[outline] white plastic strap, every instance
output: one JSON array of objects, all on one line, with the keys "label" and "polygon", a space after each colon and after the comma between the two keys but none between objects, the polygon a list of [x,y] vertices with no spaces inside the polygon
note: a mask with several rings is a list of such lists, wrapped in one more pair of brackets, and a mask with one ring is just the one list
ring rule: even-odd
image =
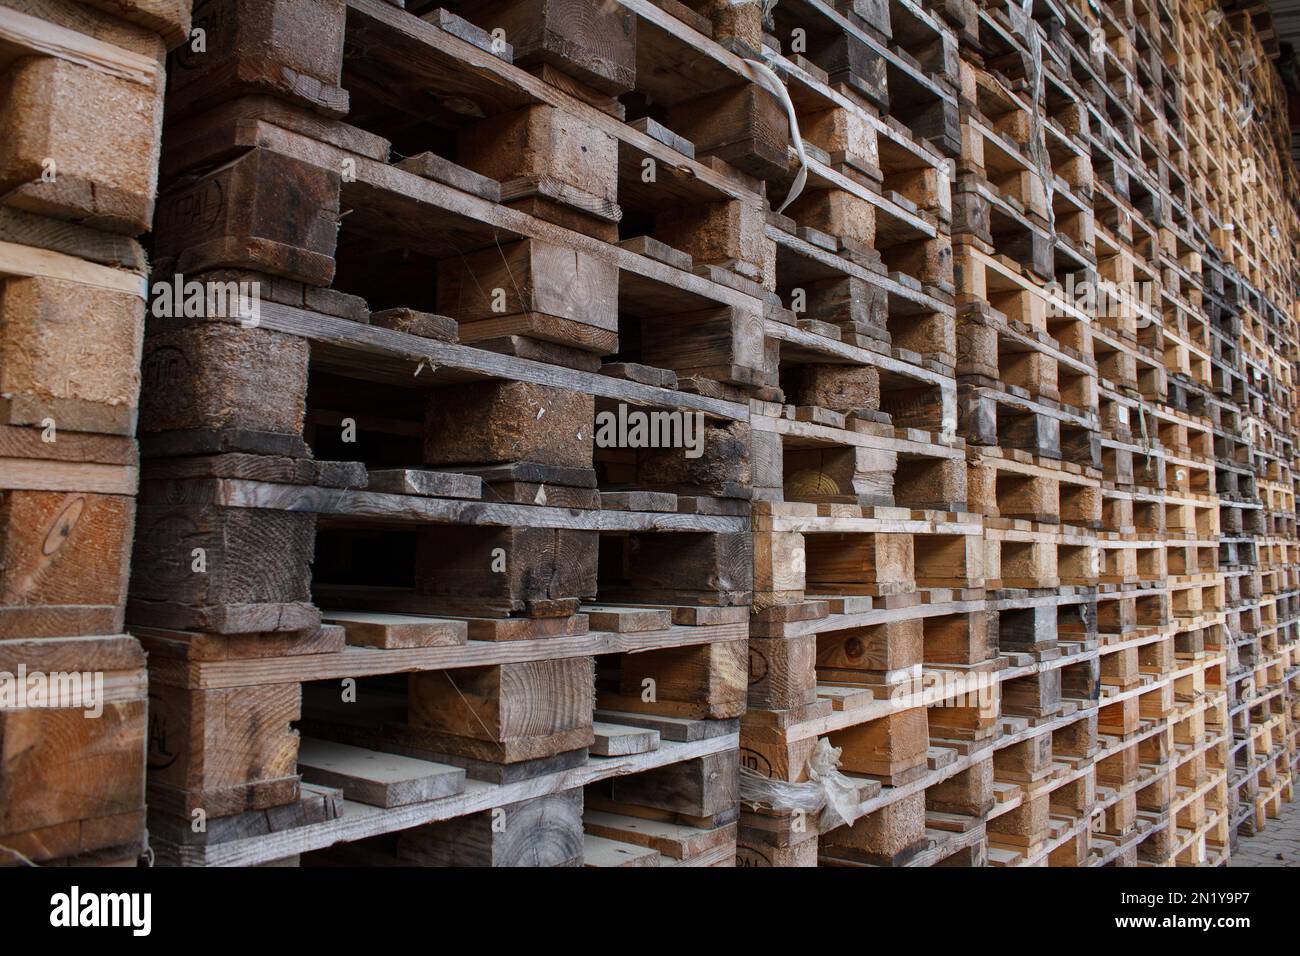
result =
[{"label": "white plastic strap", "polygon": [[776,210],[778,214],[783,212],[801,193],[806,183],[808,171],[808,161],[800,133],[793,104],[784,85],[774,71],[759,61],[746,58],[743,61],[750,70],[751,80],[761,86],[777,98],[785,108],[790,126],[790,132],[800,164],[800,169],[789,192],[781,206]]},{"label": "white plastic strap", "polygon": [[838,768],[841,749],[831,746],[827,738],[820,738],[808,763],[808,782],[797,783],[766,778],[742,766],[740,774],[740,791],[741,801],[752,806],[760,806],[787,812],[820,813],[818,824],[821,833],[843,825],[850,825],[859,818],[858,788]]}]

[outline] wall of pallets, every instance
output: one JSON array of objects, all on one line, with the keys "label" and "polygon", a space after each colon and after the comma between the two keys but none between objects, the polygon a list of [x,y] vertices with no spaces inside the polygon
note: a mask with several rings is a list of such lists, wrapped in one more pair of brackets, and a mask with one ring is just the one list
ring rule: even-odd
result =
[{"label": "wall of pallets", "polygon": [[[1217,865],[1292,798],[1300,698],[1300,552],[1294,495],[1299,194],[1282,87],[1249,18],[1208,1],[924,0],[198,0],[189,4],[0,0],[0,410],[1,669],[108,671],[112,718],[0,705],[0,843],[19,860],[132,860],[146,839],[153,861],[181,865],[1002,866]],[[700,454],[604,438],[640,413],[655,413]],[[83,785],[49,800],[75,765]],[[208,307],[183,308],[192,282]]]},{"label": "wall of pallets", "polygon": [[148,263],[137,237],[148,231],[154,212],[167,48],[183,40],[189,27],[189,2],[7,3],[0,6],[0,395],[0,726],[0,863],[5,865],[134,864],[145,849],[146,672],[143,650],[123,626],[138,477],[136,426]]}]

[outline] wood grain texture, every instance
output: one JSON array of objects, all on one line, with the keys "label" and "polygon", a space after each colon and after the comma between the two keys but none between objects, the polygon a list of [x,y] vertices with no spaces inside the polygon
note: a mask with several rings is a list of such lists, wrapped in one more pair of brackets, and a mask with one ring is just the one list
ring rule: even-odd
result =
[{"label": "wood grain texture", "polygon": [[0,491],[0,603],[10,607],[38,608],[44,606],[118,607],[124,603],[135,501],[129,496],[70,492]]},{"label": "wood grain texture", "polygon": [[464,789],[465,773],[462,769],[401,756],[306,737],[299,745],[298,766],[305,783],[340,787],[346,799],[381,807],[391,807],[437,799],[460,792]]},{"label": "wood grain texture", "polygon": [[136,296],[52,278],[15,278],[0,282],[0,388],[3,392],[0,413],[9,424],[42,426],[51,418],[58,429],[70,432],[102,432],[126,435],[134,433],[140,380],[139,368],[145,304]]},{"label": "wood grain texture", "polygon": [[399,839],[398,852],[401,858],[426,866],[519,866],[544,867],[581,865],[583,851],[582,790],[576,789],[503,806],[496,810],[407,830]]},{"label": "wood grain texture", "polygon": [[431,465],[486,464],[523,461],[577,468],[591,468],[594,431],[594,403],[591,395],[521,382],[477,384],[429,392],[425,424],[425,461]]},{"label": "wood grain texture", "polygon": [[[194,607],[218,607],[224,605],[288,604],[310,601],[310,572],[316,523],[312,516],[280,511],[145,503],[139,507],[131,593],[133,600],[188,604]],[[202,566],[197,568],[195,549],[203,549]],[[267,554],[277,555],[277,561],[264,560]]]},{"label": "wood grain texture", "polygon": [[554,616],[547,608],[553,601],[565,615],[578,611],[577,601],[596,594],[597,534],[588,531],[518,527],[501,529],[456,526],[420,532],[415,573],[417,592],[429,598],[431,608],[444,601],[449,608],[478,609],[478,616],[502,616],[511,611],[529,611],[537,616]]},{"label": "wood grain texture", "polygon": [[636,55],[637,19],[633,12],[619,5],[595,5],[577,0],[492,0],[465,5],[464,15],[484,28],[503,27],[514,51],[514,61],[525,66],[543,63],[550,64],[608,94],[620,94],[632,88],[636,77]]},{"label": "wood grain texture", "polygon": [[348,645],[381,648],[402,648],[462,645],[467,641],[468,627],[466,622],[417,616],[358,611],[338,611],[322,610],[322,620],[328,623],[341,625],[345,631]]},{"label": "wood grain texture", "polygon": [[[54,30],[84,47],[82,61],[93,66],[51,56],[30,56],[8,67],[5,87],[0,92],[0,189],[8,194],[5,202],[26,212],[66,219],[128,235],[137,235],[147,229],[152,219],[157,178],[158,134],[162,109],[161,82],[156,61],[45,23],[6,8],[0,15],[6,25],[20,18],[37,24],[43,34]],[[45,159],[57,157],[55,179],[46,176]],[[106,50],[115,63],[94,56]]]},{"label": "wood grain texture", "polygon": [[328,116],[340,116],[347,112],[348,94],[339,87],[343,50],[344,4],[341,0],[275,0],[269,3],[237,0],[233,2],[206,2],[195,4],[194,21],[211,37],[206,52],[198,55],[184,46],[173,55],[180,68],[172,71],[173,82],[169,94],[169,107],[178,117],[237,95],[252,93],[275,95]]},{"label": "wood grain texture", "polygon": [[329,284],[334,275],[334,255],[338,230],[340,174],[333,169],[323,168],[266,149],[254,149],[206,176],[171,188],[160,195],[154,227],[156,255],[165,275],[174,272],[191,276],[212,268],[242,268],[274,274],[315,285]]},{"label": "wood grain texture", "polygon": [[159,684],[150,690],[149,769],[150,804],[187,817],[194,809],[202,809],[210,817],[226,816],[289,802],[298,796],[296,764],[299,734],[289,726],[301,716],[301,688],[295,683],[212,691],[194,690]]},{"label": "wood grain texture", "polygon": [[142,696],[135,700],[106,703],[101,717],[91,718],[80,708],[0,710],[0,844],[39,862],[134,842],[138,852],[143,838],[146,705]]},{"label": "wood grain texture", "polygon": [[220,322],[185,324],[170,319],[165,327],[150,327],[144,344],[141,432],[179,431],[189,429],[220,429],[233,432],[242,430],[284,434],[300,439],[304,423],[308,349],[302,340],[258,328],[240,328]]},{"label": "wood grain texture", "polygon": [[599,701],[602,709],[649,713],[675,717],[725,719],[739,716],[745,709],[748,659],[745,642],[729,642],[724,644],[706,644],[695,647],[669,649],[627,656],[620,662],[618,692],[600,692]]},{"label": "wood grain texture", "polygon": [[482,753],[492,759],[495,745],[537,743],[533,757],[548,755],[549,739],[568,744],[565,732],[574,732],[582,747],[592,742],[592,661],[587,657],[465,669],[452,672],[413,675],[408,679],[409,719],[412,724],[447,736],[449,745],[458,745],[470,756]]}]

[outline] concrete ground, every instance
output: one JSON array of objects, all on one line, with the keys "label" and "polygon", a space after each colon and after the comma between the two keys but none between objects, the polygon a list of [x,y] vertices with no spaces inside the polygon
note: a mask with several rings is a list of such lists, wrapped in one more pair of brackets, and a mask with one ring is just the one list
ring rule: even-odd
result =
[{"label": "concrete ground", "polygon": [[1300,799],[1289,803],[1283,803],[1281,816],[1275,820],[1268,820],[1265,829],[1256,836],[1239,838],[1237,850],[1230,857],[1230,865],[1236,867],[1262,866],[1275,867],[1300,866]]}]

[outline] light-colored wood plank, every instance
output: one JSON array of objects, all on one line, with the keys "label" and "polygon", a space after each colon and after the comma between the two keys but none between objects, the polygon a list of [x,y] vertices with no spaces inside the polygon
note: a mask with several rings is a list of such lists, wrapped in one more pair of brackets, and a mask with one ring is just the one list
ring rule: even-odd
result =
[{"label": "light-colored wood plank", "polygon": [[89,262],[66,254],[0,241],[0,276],[41,276],[59,279],[147,298],[147,283],[143,276]]},{"label": "light-colored wood plank", "polygon": [[660,743],[660,736],[657,730],[613,724],[598,721],[593,724],[595,740],[590,753],[601,756],[625,756],[647,752],[657,749]]},{"label": "light-colored wood plank", "polygon": [[322,610],[322,618],[325,622],[339,624],[344,627],[348,644],[354,646],[387,649],[456,646],[467,643],[468,626],[465,621],[401,614],[359,611],[336,611]]},{"label": "light-colored wood plank", "polygon": [[0,63],[14,55],[52,56],[117,77],[152,87],[159,77],[160,69],[157,61],[52,22],[8,8],[0,8]]},{"label": "light-colored wood plank", "polygon": [[634,633],[666,630],[672,627],[672,615],[670,611],[663,609],[624,607],[606,605],[584,605],[581,610],[589,615],[591,629],[621,633]]},{"label": "light-colored wood plank", "polygon": [[584,867],[624,867],[659,866],[660,854],[655,849],[609,839],[585,833],[583,843]]},{"label": "light-colored wood plank", "polygon": [[395,754],[391,754],[305,736],[299,743],[298,769],[306,782],[341,788],[346,798],[377,807],[389,808],[431,801],[463,792],[466,776],[464,769]]}]

